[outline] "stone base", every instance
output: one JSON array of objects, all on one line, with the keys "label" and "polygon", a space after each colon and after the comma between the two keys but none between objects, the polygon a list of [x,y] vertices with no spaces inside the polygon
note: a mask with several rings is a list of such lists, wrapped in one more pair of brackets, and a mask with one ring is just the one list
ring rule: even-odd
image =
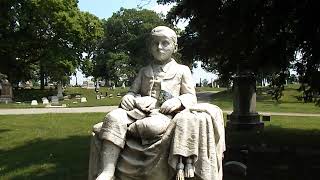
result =
[{"label": "stone base", "polygon": [[264,121],[263,123],[260,119],[260,115],[258,113],[244,114],[245,115],[233,113],[229,116],[228,116],[229,118],[226,124],[226,128],[230,130],[254,130],[259,131],[263,130],[264,126]]}]

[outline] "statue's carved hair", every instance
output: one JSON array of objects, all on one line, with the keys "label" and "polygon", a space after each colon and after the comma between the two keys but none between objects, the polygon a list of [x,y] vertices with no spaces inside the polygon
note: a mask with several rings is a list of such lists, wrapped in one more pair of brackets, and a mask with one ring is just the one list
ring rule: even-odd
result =
[{"label": "statue's carved hair", "polygon": [[170,29],[169,27],[163,26],[158,26],[151,30],[151,31],[150,35],[153,36],[165,36],[171,38],[176,45],[177,43],[177,35],[174,30]]}]

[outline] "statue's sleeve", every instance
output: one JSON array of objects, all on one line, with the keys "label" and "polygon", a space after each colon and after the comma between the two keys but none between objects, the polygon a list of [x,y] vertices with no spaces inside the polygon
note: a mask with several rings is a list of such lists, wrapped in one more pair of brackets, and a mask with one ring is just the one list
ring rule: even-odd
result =
[{"label": "statue's sleeve", "polygon": [[130,94],[135,95],[140,94],[141,84],[142,82],[143,68],[141,69],[140,70],[135,78],[135,79],[132,84],[128,92],[128,94]]},{"label": "statue's sleeve", "polygon": [[183,72],[181,80],[181,84],[180,93],[181,95],[177,98],[179,98],[182,104],[185,108],[188,108],[196,104],[197,102],[197,101],[194,84],[191,73],[190,69],[186,66],[183,66]]}]

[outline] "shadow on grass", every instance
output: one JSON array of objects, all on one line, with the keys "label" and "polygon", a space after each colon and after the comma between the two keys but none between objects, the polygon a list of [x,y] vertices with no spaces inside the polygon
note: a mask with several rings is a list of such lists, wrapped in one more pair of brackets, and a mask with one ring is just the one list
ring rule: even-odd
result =
[{"label": "shadow on grass", "polygon": [[232,100],[233,96],[232,95],[232,90],[223,90],[225,91],[221,91],[213,94],[212,96],[213,100],[222,100],[227,101]]},{"label": "shadow on grass", "polygon": [[0,150],[0,179],[9,179],[16,180],[27,179],[40,180],[46,179],[50,180],[71,179],[87,179],[90,136],[71,136],[65,139],[36,139],[26,143],[25,145],[8,150]]},{"label": "shadow on grass", "polygon": [[[264,131],[260,133],[248,132],[228,132],[226,141],[228,148],[226,154],[225,161],[235,160],[242,162],[247,165],[247,176],[243,179],[270,180],[268,179],[277,180],[288,179],[293,180],[297,179],[311,180],[320,179],[319,171],[320,171],[320,128],[308,129],[286,128],[275,125],[270,125],[265,127]],[[227,173],[224,180],[229,180],[238,179]]]},{"label": "shadow on grass", "polygon": [[[0,133],[2,133],[7,132],[12,130],[9,129],[0,129]],[[1,137],[0,136],[0,138],[1,138]]]}]

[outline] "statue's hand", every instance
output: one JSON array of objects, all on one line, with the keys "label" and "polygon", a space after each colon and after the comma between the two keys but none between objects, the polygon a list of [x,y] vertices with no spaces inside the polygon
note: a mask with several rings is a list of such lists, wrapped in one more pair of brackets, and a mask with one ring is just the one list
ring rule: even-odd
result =
[{"label": "statue's hand", "polygon": [[133,109],[134,109],[135,99],[135,98],[132,94],[129,94],[125,95],[122,99],[120,106],[124,109],[128,111],[129,111]]},{"label": "statue's hand", "polygon": [[177,98],[172,98],[164,102],[160,108],[160,112],[164,114],[168,114],[180,108],[181,108],[182,105],[180,100]]}]

